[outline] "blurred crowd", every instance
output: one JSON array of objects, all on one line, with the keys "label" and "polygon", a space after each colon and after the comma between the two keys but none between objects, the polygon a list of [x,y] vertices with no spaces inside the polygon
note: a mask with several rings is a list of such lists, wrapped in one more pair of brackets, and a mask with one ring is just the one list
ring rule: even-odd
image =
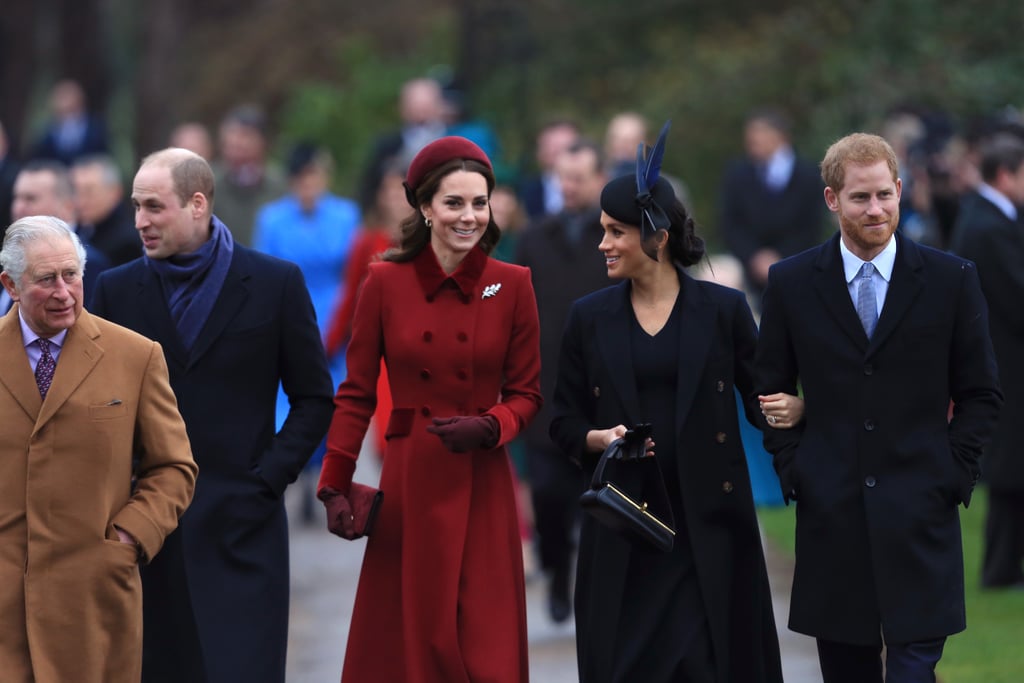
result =
[{"label": "blurred crowd", "polygon": [[[198,121],[181,121],[166,143],[193,151],[210,162],[215,172],[215,214],[230,229],[235,242],[298,264],[308,286],[337,387],[345,375],[344,356],[359,285],[371,262],[398,242],[401,221],[410,213],[402,183],[410,160],[427,144],[447,134],[468,137],[486,151],[500,171],[490,207],[503,234],[494,256],[532,268],[541,321],[542,391],[550,399],[562,326],[572,300],[610,284],[597,245],[601,236],[599,199],[602,187],[613,177],[632,173],[638,146],[652,142],[651,123],[639,112],[623,111],[607,120],[602,140],[584,133],[594,124],[552,117],[536,130],[531,163],[503,159],[498,133],[484,121],[464,118],[461,105],[435,80],[420,77],[404,84],[396,95],[397,127],[373,141],[372,151],[348,197],[336,195],[331,154],[314,140],[300,140],[273,159],[275,133],[263,108],[243,103],[226,112],[214,131]],[[695,268],[697,275],[745,290],[756,316],[771,264],[818,244],[835,229],[822,201],[823,183],[815,162],[819,151],[795,149],[793,127],[783,110],[766,108],[750,112],[737,136],[737,155],[722,171],[716,218],[697,216],[699,225],[713,226],[722,249]],[[60,217],[73,227],[88,249],[87,302],[91,281],[106,268],[129,262],[142,254],[124,171],[115,160],[106,123],[91,113],[84,90],[74,81],[60,81],[51,90],[47,123],[35,138],[15,150],[0,127],[0,212],[11,220],[40,213]],[[911,240],[946,251],[963,247],[964,207],[996,180],[982,168],[985,146],[1004,138],[1024,142],[1024,116],[1011,107],[965,124],[933,111],[905,108],[891,112],[878,131],[897,151],[903,183],[899,229]],[[571,615],[570,582],[580,481],[577,469],[552,449],[544,413],[511,449],[521,491],[523,545],[528,575],[548,582],[551,619],[562,622]],[[779,504],[778,485],[757,431],[751,428],[745,440],[757,503]],[[313,520],[312,482],[319,465],[315,457],[308,469],[307,519]],[[1014,206],[1024,205],[1023,179],[1007,191]],[[388,415],[386,376],[382,376],[378,415]],[[378,422],[368,447],[383,451],[383,425]],[[671,177],[678,196],[688,203],[685,178]],[[278,426],[287,414],[287,402],[282,395]]]}]

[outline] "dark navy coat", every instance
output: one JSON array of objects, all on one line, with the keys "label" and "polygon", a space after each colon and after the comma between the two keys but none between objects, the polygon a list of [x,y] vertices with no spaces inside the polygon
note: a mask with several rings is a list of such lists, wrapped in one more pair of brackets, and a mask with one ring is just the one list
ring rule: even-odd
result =
[{"label": "dark navy coat", "polygon": [[[983,448],[992,435],[1002,400],[988,324],[988,314],[975,266],[967,260],[916,244],[896,233],[897,253],[886,299],[870,342],[864,331],[847,288],[837,234],[825,244],[773,265],[766,291],[757,353],[758,383],[760,393],[804,391],[805,419],[797,429],[765,431],[765,446],[773,454],[785,495],[797,498],[796,563],[789,624],[792,630],[828,640],[865,645],[877,644],[881,630],[888,642],[905,643],[942,637],[965,629],[963,562],[958,505],[969,502]],[[956,404],[948,420],[951,400]]]},{"label": "dark navy coat", "polygon": [[[301,273],[296,265],[255,252],[236,243],[225,283],[191,354],[180,343],[158,278],[141,258],[102,273],[93,296],[93,312],[162,343],[170,377],[200,470],[193,503],[159,555],[144,571],[144,681],[237,681],[279,683],[284,682],[289,586],[287,521],[282,496],[326,433],[332,410],[333,388],[312,305]],[[279,382],[291,400],[291,410],[280,432],[275,434],[275,408]]]}]

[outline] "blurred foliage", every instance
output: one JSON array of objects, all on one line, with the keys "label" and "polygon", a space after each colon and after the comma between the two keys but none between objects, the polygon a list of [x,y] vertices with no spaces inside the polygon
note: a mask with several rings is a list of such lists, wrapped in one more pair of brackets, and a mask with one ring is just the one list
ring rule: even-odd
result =
[{"label": "blurred foliage", "polygon": [[[1024,28],[1024,4],[991,2],[982,12],[970,5],[923,0],[838,0],[828,3],[775,0],[439,0],[429,3],[389,0],[345,4],[330,0],[151,0],[137,6],[126,0],[75,0],[105,6],[116,89],[106,103],[122,137],[139,145],[163,139],[173,120],[197,119],[212,127],[231,106],[246,100],[264,105],[279,136],[274,149],[280,154],[290,140],[311,138],[331,148],[338,162],[337,190],[351,195],[374,136],[397,125],[397,91],[404,79],[449,70],[466,95],[471,115],[493,124],[509,165],[526,172],[533,162],[533,137],[544,120],[574,117],[591,137],[600,139],[612,114],[628,109],[644,113],[655,131],[666,118],[674,120],[664,169],[684,180],[693,198],[695,214],[714,247],[718,184],[726,159],[741,152],[741,128],[744,115],[757,106],[778,105],[792,115],[797,152],[817,161],[830,141],[855,129],[878,131],[886,114],[899,106],[942,113],[959,129],[978,116],[1024,103],[1024,51],[1018,38]],[[159,98],[159,107],[132,104],[131,93],[149,87],[143,98]],[[132,135],[133,105],[153,119],[133,124],[147,135]],[[169,58],[143,59],[152,52]]]},{"label": "blurred foliage", "polygon": [[279,149],[300,140],[315,141],[329,149],[336,163],[334,183],[338,190],[349,194],[354,192],[376,136],[400,126],[396,104],[397,94],[404,81],[430,73],[423,65],[449,64],[454,56],[452,52],[454,24],[448,17],[442,15],[422,42],[418,53],[401,58],[388,58],[368,39],[359,36],[345,41],[336,49],[337,70],[331,79],[313,80],[295,84],[289,91],[281,115]]},{"label": "blurred foliage", "polygon": [[[1023,6],[1001,2],[984,12],[927,0],[901,0],[815,4],[781,0],[757,3],[744,1],[676,0],[524,0],[518,3],[493,1],[476,4],[471,16],[440,8],[431,30],[421,30],[401,54],[390,54],[386,38],[353,43],[343,57],[350,65],[344,77],[292,86],[282,121],[288,134],[313,131],[325,137],[344,169],[359,164],[374,133],[396,125],[395,96],[400,81],[447,60],[470,78],[467,84],[473,114],[494,124],[508,160],[526,170],[532,161],[534,132],[546,119],[567,116],[579,121],[587,134],[600,140],[607,120],[618,111],[633,109],[647,115],[654,130],[668,117],[674,121],[665,168],[688,183],[697,217],[714,247],[718,184],[727,158],[740,153],[743,116],[756,106],[779,105],[792,116],[797,151],[816,161],[833,139],[855,129],[878,130],[888,111],[905,106],[946,113],[957,126],[1006,105],[1024,104],[1024,83],[1012,76],[1024,67],[1024,51],[1016,38],[1024,20]],[[446,52],[454,35],[462,36],[460,49],[473,55],[472,66],[459,63],[460,54]]]}]

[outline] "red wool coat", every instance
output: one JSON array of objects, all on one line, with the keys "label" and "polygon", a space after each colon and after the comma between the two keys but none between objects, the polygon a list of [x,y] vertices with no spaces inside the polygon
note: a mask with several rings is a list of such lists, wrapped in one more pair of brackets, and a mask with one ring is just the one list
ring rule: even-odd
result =
[{"label": "red wool coat", "polygon": [[[384,500],[374,533],[368,541],[348,640],[343,681],[386,683],[523,683],[528,680],[524,579],[512,476],[504,445],[514,438],[537,412],[541,403],[538,317],[528,269],[490,259],[475,248],[450,277],[444,274],[429,246],[410,263],[373,263],[359,296],[347,356],[348,374],[338,393],[319,485],[347,490],[367,425],[375,407],[375,391],[381,356],[386,362],[393,402],[381,479]],[[426,429],[433,417],[492,414],[500,425],[499,447],[488,451],[452,454]]]}]

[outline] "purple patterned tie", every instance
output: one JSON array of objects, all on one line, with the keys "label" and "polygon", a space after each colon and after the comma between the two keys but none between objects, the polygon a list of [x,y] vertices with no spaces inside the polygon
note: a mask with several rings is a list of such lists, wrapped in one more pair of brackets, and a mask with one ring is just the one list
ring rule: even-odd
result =
[{"label": "purple patterned tie", "polygon": [[37,364],[35,375],[36,380],[41,396],[45,399],[47,393],[50,387],[53,377],[55,369],[55,361],[49,350],[50,342],[40,337],[37,342],[41,350],[41,356]]}]

